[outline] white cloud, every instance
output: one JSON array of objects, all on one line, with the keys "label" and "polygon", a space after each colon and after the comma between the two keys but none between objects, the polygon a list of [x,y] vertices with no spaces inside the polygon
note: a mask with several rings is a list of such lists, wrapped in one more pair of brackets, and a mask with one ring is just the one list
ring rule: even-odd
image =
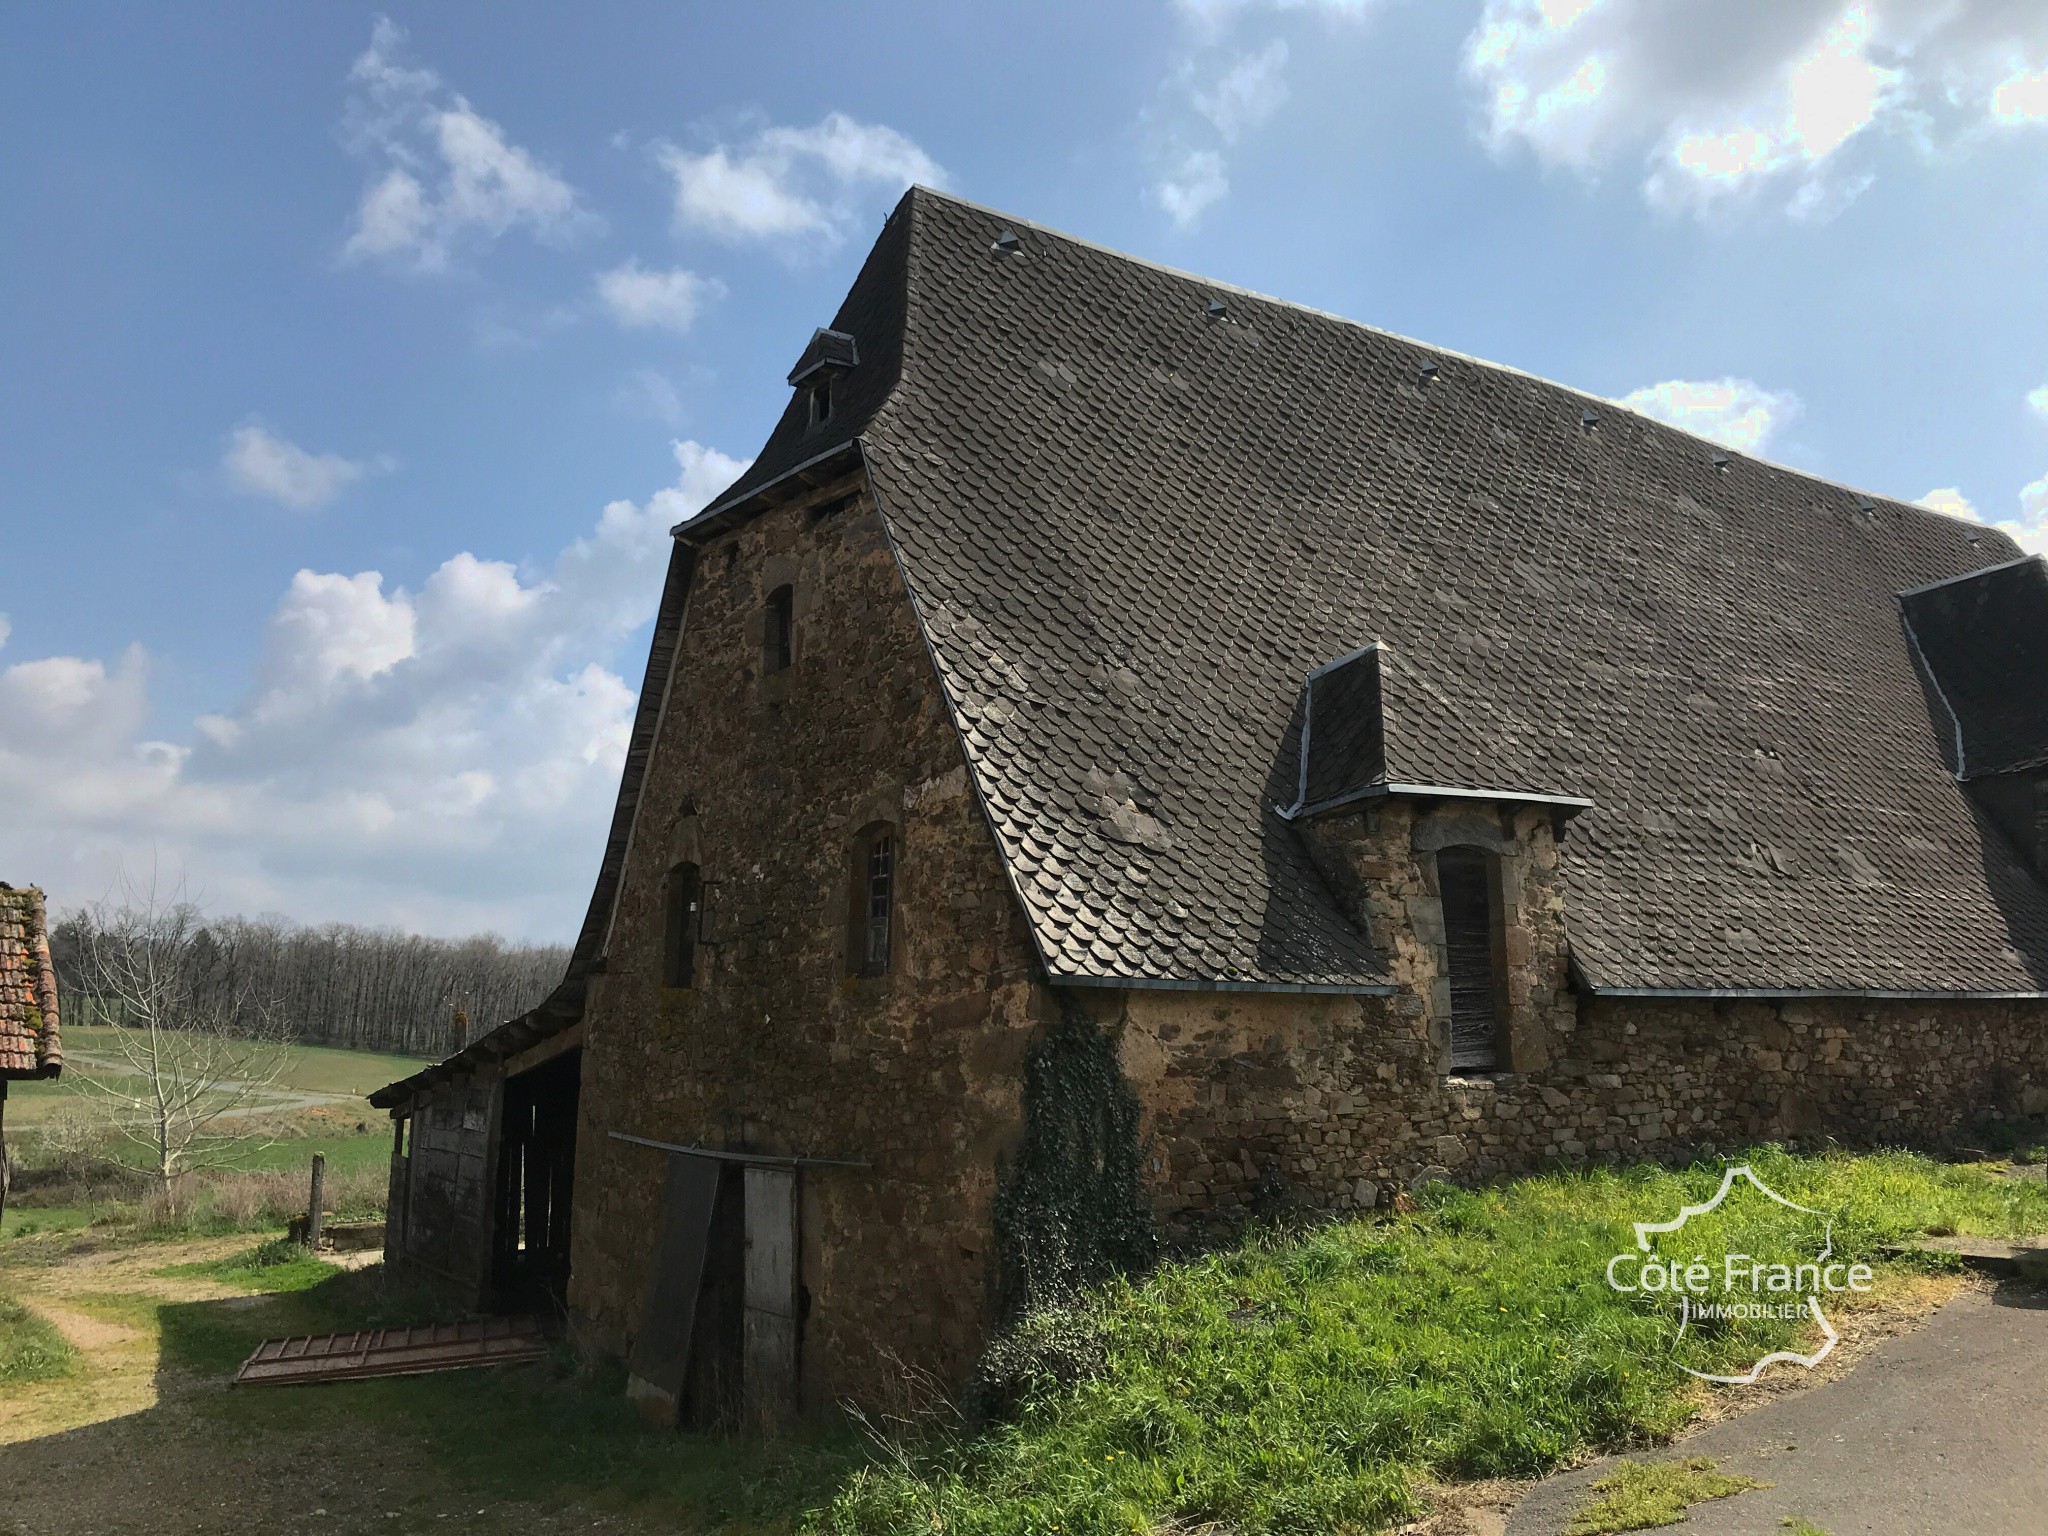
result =
[{"label": "white cloud", "polygon": [[252,422],[234,429],[220,464],[230,484],[239,491],[261,496],[295,510],[308,511],[326,505],[350,485],[369,474],[390,469],[390,460],[353,460],[331,453],[312,453]]},{"label": "white cloud", "polygon": [[2020,491],[2020,516],[1999,521],[1988,517],[1954,486],[1931,490],[1919,499],[1919,504],[1931,510],[1985,524],[2007,534],[2027,553],[2048,554],[2048,475],[2031,483]]},{"label": "white cloud", "polygon": [[677,445],[677,481],[642,502],[615,501],[546,567],[532,570],[462,551],[410,589],[373,572],[298,572],[272,612],[247,694],[231,711],[194,718],[175,743],[150,738],[149,658],[133,647],[112,665],[84,657],[44,656],[0,669],[0,855],[10,878],[38,880],[66,905],[101,895],[120,866],[148,859],[185,873],[214,908],[400,924],[448,934],[493,927],[522,936],[566,938],[589,894],[630,726],[641,654],[620,648],[654,613],[671,544],[667,530],[706,504],[745,465],[688,441]]},{"label": "white cloud", "polygon": [[465,98],[447,89],[435,71],[401,64],[405,32],[382,16],[375,22],[370,45],[350,69],[352,90],[344,120],[344,142],[377,169],[358,206],[355,225],[343,249],[344,259],[380,259],[426,271],[443,269],[467,245],[486,245],[518,227],[545,241],[561,241],[601,224],[567,183],[506,137],[499,124],[479,114]]},{"label": "white cloud", "polygon": [[690,329],[703,305],[723,292],[720,284],[684,269],[653,270],[641,268],[636,260],[629,259],[625,264],[599,274],[595,281],[600,302],[620,325],[630,328],[662,328],[682,335]]},{"label": "white cloud", "polygon": [[838,240],[856,219],[862,193],[896,194],[913,184],[944,186],[945,171],[911,139],[888,126],[865,124],[835,111],[811,128],[771,126],[757,132],[741,147],[720,144],[698,154],[667,144],[656,145],[656,158],[674,180],[674,221],[679,232],[702,231],[732,241]]},{"label": "white cloud", "polygon": [[1743,452],[1759,452],[1802,409],[1798,396],[1788,391],[1768,391],[1750,380],[1728,377],[1712,380],[1669,380],[1632,391],[1619,404]]},{"label": "white cloud", "polygon": [[1920,139],[2030,121],[2048,96],[2029,69],[2048,57],[2048,6],[2001,0],[1521,0],[1489,0],[1465,47],[1465,74],[1481,90],[1484,134],[1497,153],[1525,147],[1543,165],[1589,174],[1638,155],[1646,165],[1644,193],[1661,206],[1702,211],[1736,193],[1789,185],[1786,209],[1798,217],[1829,217],[1871,183],[1874,173],[1847,162],[1852,150],[1879,129],[1894,126]]},{"label": "white cloud", "polygon": [[1990,116],[2002,126],[2048,123],[2048,69],[2029,71],[2021,69],[1999,82],[1992,92],[1989,105]]},{"label": "white cloud", "polygon": [[1283,74],[1290,53],[1285,39],[1275,39],[1261,50],[1244,55],[1212,84],[1194,89],[1193,101],[1197,111],[1213,125],[1226,143],[1234,143],[1244,130],[1265,123],[1284,103],[1289,92]]},{"label": "white cloud", "polygon": [[2048,421],[2048,383],[2029,391],[2025,398],[2028,408],[2044,421]]},{"label": "white cloud", "polygon": [[2017,521],[2001,522],[1995,525],[2012,536],[2022,547],[2031,553],[2048,554],[2048,473],[2029,483],[2020,492],[2021,516]]},{"label": "white cloud", "polygon": [[1943,487],[1930,490],[1918,499],[1918,505],[1951,516],[1979,522],[1983,520],[1975,507],[1958,487]]},{"label": "white cloud", "polygon": [[1221,156],[1213,151],[1192,151],[1185,154],[1174,168],[1160,179],[1153,190],[1157,201],[1180,228],[1193,227],[1205,210],[1227,194],[1229,186]]}]

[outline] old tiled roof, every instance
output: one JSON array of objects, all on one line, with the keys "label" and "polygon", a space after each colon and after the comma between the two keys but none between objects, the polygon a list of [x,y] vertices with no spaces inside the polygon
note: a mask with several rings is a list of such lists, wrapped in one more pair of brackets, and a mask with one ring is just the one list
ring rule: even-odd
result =
[{"label": "old tiled roof", "polygon": [[[1050,972],[1058,979],[1195,984],[1370,986],[1385,980],[1379,959],[1334,908],[1276,807],[1295,801],[1300,764],[1289,726],[1308,670],[1378,640],[1386,774],[1392,782],[1591,799],[1563,843],[1567,920],[1579,972],[1598,989],[2026,993],[2048,986],[2048,894],[1954,781],[1901,620],[1897,593],[2016,557],[2000,533],[1760,462],[1571,390],[1339,319],[1165,270],[922,189],[905,197],[848,299],[868,387],[901,371],[860,434],[871,474],[962,734],[974,778]],[[725,509],[806,457],[794,407]]]},{"label": "old tiled roof", "polygon": [[56,1076],[62,1063],[55,977],[46,936],[44,894],[35,888],[17,889],[0,883],[0,1079]]}]

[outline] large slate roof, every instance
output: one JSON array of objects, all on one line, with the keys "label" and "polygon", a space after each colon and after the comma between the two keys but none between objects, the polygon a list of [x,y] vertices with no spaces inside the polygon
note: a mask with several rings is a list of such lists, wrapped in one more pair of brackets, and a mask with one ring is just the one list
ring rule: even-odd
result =
[{"label": "large slate roof", "polygon": [[755,468],[704,517],[731,518],[754,491],[857,436],[962,736],[975,782],[1051,977],[1068,982],[1378,988],[1384,963],[1338,912],[1277,808],[1299,798],[1296,712],[1308,671],[1376,641],[1388,782],[1592,800],[1562,843],[1573,963],[1595,990],[2030,994],[2048,987],[2048,892],[1956,783],[1900,616],[1899,592],[2015,559],[2018,549],[1995,531],[1738,455],[1594,397],[1311,310],[1160,268],[921,188],[898,206],[833,327],[858,338],[857,397],[817,444],[792,405]]}]

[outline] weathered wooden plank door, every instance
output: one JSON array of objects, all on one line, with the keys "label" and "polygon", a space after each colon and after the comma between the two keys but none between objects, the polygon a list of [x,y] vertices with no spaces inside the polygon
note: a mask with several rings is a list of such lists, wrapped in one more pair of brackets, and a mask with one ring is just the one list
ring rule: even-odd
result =
[{"label": "weathered wooden plank door", "polygon": [[747,1419],[755,1426],[767,1428],[786,1422],[797,1410],[799,1334],[798,1194],[795,1168],[753,1165],[745,1169],[744,1384]]},{"label": "weathered wooden plank door", "polygon": [[640,1322],[629,1363],[631,1396],[661,1399],[671,1420],[679,1402],[689,1366],[710,1229],[722,1169],[710,1159],[673,1154],[669,1157],[660,1228],[651,1259],[641,1307]]}]

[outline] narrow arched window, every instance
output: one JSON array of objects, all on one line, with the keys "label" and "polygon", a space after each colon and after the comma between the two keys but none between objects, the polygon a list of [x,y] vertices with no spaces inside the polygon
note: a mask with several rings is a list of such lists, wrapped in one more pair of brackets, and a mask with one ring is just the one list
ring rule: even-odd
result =
[{"label": "narrow arched window", "polygon": [[694,986],[694,960],[699,931],[702,891],[698,865],[683,862],[673,867],[668,874],[665,898],[665,925],[663,955],[663,984],[674,989]]},{"label": "narrow arched window", "polygon": [[764,613],[764,672],[773,673],[790,668],[794,658],[794,617],[793,586],[784,585],[773,590],[768,596]]},{"label": "narrow arched window", "polygon": [[1501,1056],[1500,919],[1493,860],[1482,848],[1453,847],[1440,850],[1437,860],[1451,998],[1451,1068],[1455,1071],[1493,1071],[1499,1068]]},{"label": "narrow arched window", "polygon": [[851,908],[849,930],[849,969],[862,976],[878,976],[888,972],[891,956],[898,873],[898,845],[895,827],[881,822],[862,830],[852,848]]}]

